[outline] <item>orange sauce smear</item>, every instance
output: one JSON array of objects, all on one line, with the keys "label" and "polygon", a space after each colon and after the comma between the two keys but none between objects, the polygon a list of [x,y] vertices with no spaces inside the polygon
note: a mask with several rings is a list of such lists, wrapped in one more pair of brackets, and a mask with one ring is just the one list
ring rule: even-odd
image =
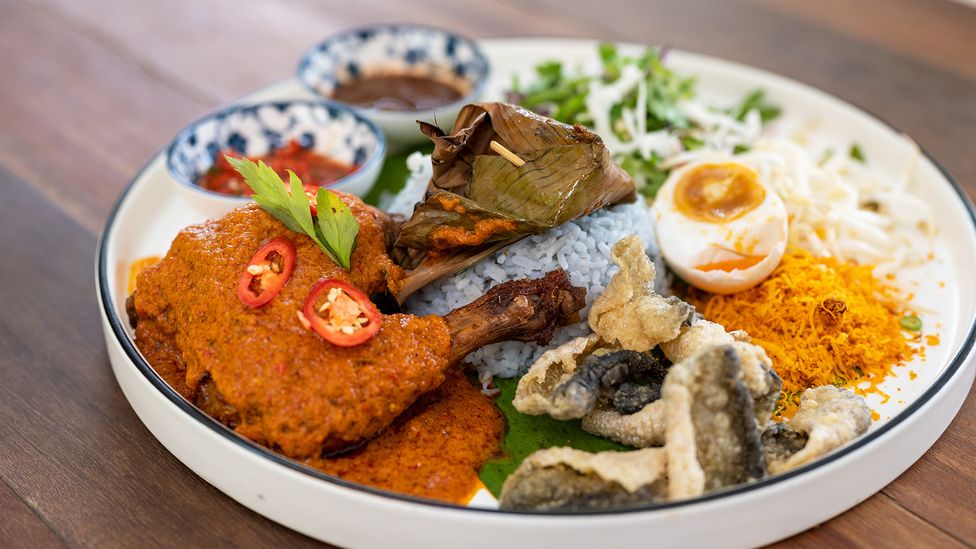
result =
[{"label": "orange sauce smear", "polygon": [[423,396],[379,436],[355,451],[335,457],[309,459],[306,463],[325,472],[347,480],[394,492],[459,504],[466,504],[482,486],[477,474],[484,462],[498,453],[505,425],[503,417],[491,399],[480,392],[456,367],[447,371],[447,379],[440,388]]},{"label": "orange sauce smear", "polygon": [[719,270],[729,272],[736,270],[744,270],[753,267],[765,259],[765,256],[745,256],[745,257],[720,261],[706,264],[696,267],[696,269],[704,272]]},{"label": "orange sauce smear", "polygon": [[130,265],[127,284],[127,294],[130,296],[136,287],[136,281],[140,273],[147,268],[159,262],[161,258],[158,256],[149,256],[135,260],[131,265]]},{"label": "orange sauce smear", "polygon": [[444,249],[456,246],[473,246],[481,244],[497,233],[511,232],[516,230],[517,224],[512,220],[488,218],[477,221],[471,231],[466,230],[462,227],[442,225],[435,228],[431,235],[431,239],[435,248]]}]

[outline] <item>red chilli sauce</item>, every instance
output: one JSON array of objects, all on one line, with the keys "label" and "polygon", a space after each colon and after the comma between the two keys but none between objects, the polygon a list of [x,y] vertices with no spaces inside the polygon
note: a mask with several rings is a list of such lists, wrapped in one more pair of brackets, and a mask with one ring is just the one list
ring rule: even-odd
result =
[{"label": "red chilli sauce", "polygon": [[[348,165],[318,153],[307,147],[303,147],[295,140],[291,140],[285,145],[266,155],[247,157],[255,162],[262,160],[287,182],[288,178],[287,170],[291,170],[301,179],[304,184],[316,186],[327,186],[355,171],[358,166]],[[226,150],[219,154],[216,163],[196,182],[201,187],[210,191],[233,196],[251,196],[253,192],[234,169],[226,160],[224,156],[241,157],[236,151]]]}]

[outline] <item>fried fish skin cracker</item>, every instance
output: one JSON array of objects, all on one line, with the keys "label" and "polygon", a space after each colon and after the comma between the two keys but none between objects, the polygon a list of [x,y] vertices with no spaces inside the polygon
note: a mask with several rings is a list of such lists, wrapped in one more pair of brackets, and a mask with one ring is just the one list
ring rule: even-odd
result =
[{"label": "fried fish skin cracker", "polygon": [[776,474],[788,471],[806,464],[860,436],[871,426],[871,410],[862,397],[850,390],[829,385],[806,389],[801,396],[799,409],[789,423],[789,429],[806,435],[807,439],[806,444],[798,451],[784,458],[771,460],[769,467],[771,473]]},{"label": "fried fish skin cracker", "polygon": [[669,499],[680,499],[697,496],[729,486],[762,478],[765,474],[765,464],[760,431],[756,421],[753,399],[745,382],[739,357],[733,345],[721,345],[705,349],[688,359],[672,366],[662,389],[667,424],[665,449],[669,465]]},{"label": "fried fish skin cracker", "polygon": [[556,388],[571,378],[585,357],[590,355],[601,347],[602,341],[596,333],[589,336],[576,338],[554,349],[548,350],[531,366],[529,370],[519,381],[513,401],[513,405],[519,412],[530,415],[539,415],[548,414],[557,419],[567,419],[572,417],[571,410],[564,410],[554,403],[552,396]]},{"label": "fried fish skin cracker", "polygon": [[584,431],[625,444],[639,448],[659,446],[664,445],[666,426],[664,400],[657,400],[646,405],[638,412],[631,414],[622,414],[611,407],[599,406],[589,414],[584,417],[581,425]]},{"label": "fried fish skin cracker", "polygon": [[621,271],[614,275],[604,292],[595,300],[591,308],[588,321],[590,328],[612,346],[645,353],[662,342],[673,340],[680,334],[682,326],[686,323],[694,312],[694,307],[675,297],[663,297],[654,292],[655,267],[645,252],[644,244],[639,237],[633,235],[616,242],[611,251],[611,258]]},{"label": "fried fish skin cracker", "polygon": [[666,495],[667,473],[665,451],[657,448],[623,452],[610,451],[593,453],[562,447],[556,447],[537,451],[530,455],[505,482],[499,501],[501,509],[525,509],[546,510],[569,509],[603,509],[663,500]]},{"label": "fried fish skin cracker", "polygon": [[742,341],[736,341],[733,345],[739,357],[745,384],[754,401],[757,426],[764,426],[768,424],[771,418],[783,386],[782,380],[773,368],[771,360],[764,349],[760,346]]},{"label": "fried fish skin cracker", "polygon": [[733,343],[736,339],[722,325],[706,320],[699,315],[695,314],[686,325],[681,326],[679,335],[673,339],[662,342],[660,346],[666,357],[673,362],[677,363],[686,360],[699,351],[708,347]]}]

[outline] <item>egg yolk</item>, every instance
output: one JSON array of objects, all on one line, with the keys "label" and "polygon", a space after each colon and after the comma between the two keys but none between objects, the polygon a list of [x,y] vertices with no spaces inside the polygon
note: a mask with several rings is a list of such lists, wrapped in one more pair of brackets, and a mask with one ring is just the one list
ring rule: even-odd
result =
[{"label": "egg yolk", "polygon": [[759,206],[765,198],[765,190],[758,180],[758,176],[755,171],[743,165],[734,163],[702,164],[687,171],[676,184],[674,192],[674,200],[676,208],[689,218],[708,223],[725,223],[738,218]]}]

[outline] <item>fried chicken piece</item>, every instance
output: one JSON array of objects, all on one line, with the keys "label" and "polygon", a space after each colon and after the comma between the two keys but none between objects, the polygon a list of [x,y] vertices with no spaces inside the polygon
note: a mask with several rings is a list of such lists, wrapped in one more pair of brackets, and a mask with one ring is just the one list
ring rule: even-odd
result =
[{"label": "fried chicken piece", "polygon": [[[322,471],[350,481],[373,486],[393,492],[460,504],[464,504],[479,485],[478,472],[484,462],[496,455],[505,429],[505,420],[493,399],[483,394],[479,386],[473,385],[459,368],[449,368],[446,372],[446,381],[437,389],[423,395],[378,436],[353,450],[335,456],[308,458],[305,463]],[[445,463],[445,456],[450,456],[450,463]]]},{"label": "fried chicken piece", "polygon": [[[404,274],[387,256],[384,216],[352,195],[341,195],[361,225],[349,272],[336,265],[306,236],[292,232],[255,205],[245,206],[220,219],[186,228],[176,237],[165,259],[141,273],[132,302],[138,347],[159,372],[179,393],[242,435],[299,460],[343,448],[372,436],[388,424],[423,394],[442,384],[445,369],[476,347],[507,338],[546,340],[554,327],[569,320],[583,305],[582,289],[573,288],[562,270],[537,281],[517,281],[495,287],[486,298],[445,318],[397,314],[384,316],[380,333],[361,345],[346,348],[334,346],[303,327],[297,314],[310,290],[322,278],[343,279],[367,294],[397,293]],[[255,250],[275,236],[292,239],[298,256],[292,276],[271,302],[259,308],[246,307],[235,294],[238,280]]]}]

